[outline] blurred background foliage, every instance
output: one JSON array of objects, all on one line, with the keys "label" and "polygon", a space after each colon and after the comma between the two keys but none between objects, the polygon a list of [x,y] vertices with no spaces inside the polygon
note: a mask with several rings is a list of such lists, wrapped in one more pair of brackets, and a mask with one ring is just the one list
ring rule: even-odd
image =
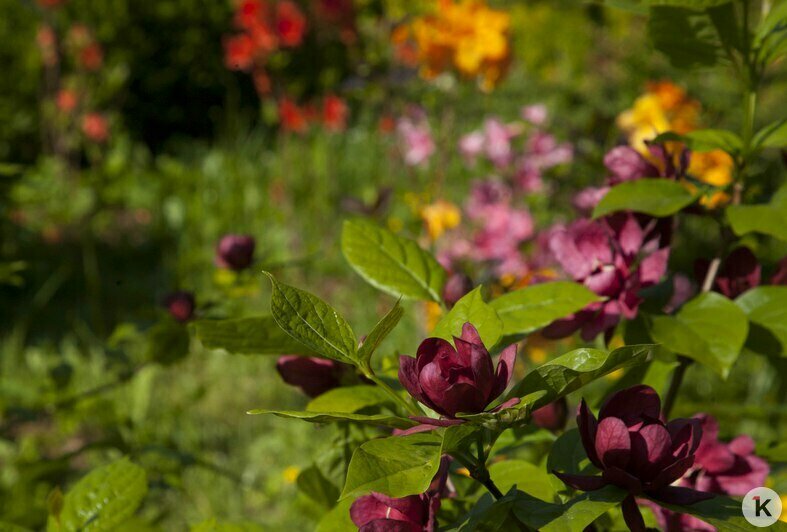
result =
[{"label": "blurred background foliage", "polygon": [[[391,303],[354,276],[339,254],[338,237],[349,197],[371,205],[385,187],[394,191],[390,209],[377,216],[390,227],[419,235],[422,223],[412,197],[463,202],[474,174],[452,155],[458,136],[477,128],[488,114],[513,120],[523,105],[544,102],[552,114],[551,132],[576,146],[573,166],[554,175],[551,204],[534,197],[530,206],[541,224],[570,218],[570,193],[603,178],[602,155],[622,138],[614,119],[640,95],[649,80],[672,79],[701,102],[703,122],[721,128],[741,121],[735,91],[721,72],[676,72],[647,43],[642,17],[572,0],[493,1],[511,14],[512,58],[510,75],[491,93],[449,78],[427,83],[395,61],[390,34],[396,24],[431,6],[426,0],[362,0],[354,3],[354,42],[339,49],[308,42],[303,53],[279,57],[282,91],[303,102],[333,92],[349,105],[349,125],[339,133],[316,127],[299,134],[280,130],[275,98],[258,95],[249,74],[226,68],[222,41],[233,32],[234,4],[224,0],[69,0],[55,7],[28,0],[0,0],[0,297],[0,520],[34,528],[43,526],[50,490],[68,485],[91,467],[127,453],[147,469],[152,489],[140,515],[151,529],[176,530],[213,517],[230,521],[255,521],[273,529],[307,529],[319,513],[316,503],[296,491],[296,478],[332,431],[244,413],[254,407],[300,408],[306,400],[280,383],[271,359],[212,352],[165,331],[163,338],[183,358],[173,362],[150,359],[150,328],[165,321],[162,298],[175,288],[194,291],[203,318],[266,313],[269,285],[258,272],[264,268],[327,299],[360,330],[368,330]],[[678,415],[705,409],[764,442],[786,437],[783,404],[761,409],[765,395],[781,384],[760,358],[743,356],[721,396],[719,382],[700,366],[692,368],[685,390],[693,404],[678,404]],[[443,157],[425,169],[403,165],[394,134],[382,127],[383,120],[403,114],[413,102],[425,108]],[[48,66],[41,45],[41,27],[51,27],[61,44],[76,24],[84,25],[103,53],[100,68],[89,69],[63,62]],[[256,237],[258,264],[248,272],[229,274],[215,268],[213,254],[218,237],[231,231]],[[98,141],[90,138],[87,127],[62,121],[55,108],[58,88],[79,90],[81,111],[99,113]],[[422,309],[415,306],[392,336],[391,351],[411,352],[422,335]],[[784,69],[770,73],[769,88],[760,102],[761,117],[783,106]],[[709,242],[708,227],[692,227],[692,254]],[[773,182],[784,178],[775,155],[760,170]],[[55,71],[60,88],[46,80]],[[690,256],[672,258],[686,267]]]}]

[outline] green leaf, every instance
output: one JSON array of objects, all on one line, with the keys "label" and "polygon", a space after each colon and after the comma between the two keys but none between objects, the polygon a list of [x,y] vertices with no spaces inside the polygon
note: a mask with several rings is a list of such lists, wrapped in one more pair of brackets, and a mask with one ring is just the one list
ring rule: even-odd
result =
[{"label": "green leaf", "polygon": [[559,281],[529,286],[506,294],[490,302],[490,306],[495,310],[503,323],[503,335],[507,336],[512,335],[527,334],[548,325],[555,320],[565,317],[580,310],[589,304],[599,300],[598,296],[582,284],[573,282]]},{"label": "green leaf", "polygon": [[362,368],[369,369],[371,357],[382,342],[397,325],[404,313],[399,301],[397,301],[393,308],[378,322],[363,342],[358,351],[357,357]]},{"label": "green leaf", "polygon": [[682,142],[693,151],[702,152],[706,152],[720,149],[728,153],[735,154],[739,153],[743,148],[743,141],[738,135],[728,130],[712,129],[705,129],[701,130],[697,130],[684,134],[678,134],[674,132],[666,132],[658,135],[653,142],[668,142],[673,141]]},{"label": "green leaf", "polygon": [[324,507],[329,509],[333,507],[339,497],[339,490],[323,473],[315,464],[301,471],[297,478],[297,484],[299,491],[303,493],[313,500]]},{"label": "green leaf", "polygon": [[379,289],[397,297],[440,302],[442,291],[446,278],[446,272],[432,255],[419,247],[415,241],[399,236],[366,221],[345,221],[342,233],[342,251],[349,264],[368,282]]},{"label": "green leaf", "polygon": [[272,282],[271,310],[274,320],[289,335],[317,353],[331,359],[347,363],[355,363],[356,358],[357,340],[349,324],[328,304],[316,296],[307,292],[279,282],[270,274],[266,273]]},{"label": "green leaf", "polygon": [[351,499],[346,499],[341,501],[330,511],[323,516],[316,527],[315,532],[357,532],[358,527],[354,525],[350,517],[350,507],[354,501]]},{"label": "green leaf", "polygon": [[164,365],[171,365],[181,360],[189,354],[190,340],[187,328],[181,323],[169,318],[167,318],[153,326],[148,332],[148,343],[147,347],[146,360]]},{"label": "green leaf", "polygon": [[675,316],[659,316],[653,318],[651,333],[654,340],[662,344],[673,352],[684,355],[708,366],[725,378],[738,356],[744,344],[748,330],[748,321],[744,312],[734,303],[720,294],[709,292],[701,294],[685,304]]},{"label": "green leaf", "polygon": [[778,206],[767,205],[731,205],[726,210],[726,216],[736,235],[741,236],[753,232],[765,234],[787,241],[787,212]]},{"label": "green leaf", "polygon": [[63,506],[58,519],[50,515],[46,530],[67,532],[76,531],[88,532],[112,529],[133,515],[148,492],[145,470],[125,457],[119,460],[93,470],[75,484],[65,495]]},{"label": "green leaf", "polygon": [[550,476],[543,468],[523,460],[505,460],[492,464],[489,468],[490,476],[497,487],[504,493],[508,492],[514,485],[520,490],[532,496],[547,502],[555,502],[557,496],[550,480]]},{"label": "green leaf", "polygon": [[364,408],[381,404],[391,402],[391,398],[379,387],[367,385],[358,385],[341,387],[330,390],[311,400],[306,407],[306,411],[315,412],[353,413]]},{"label": "green leaf", "polygon": [[751,289],[740,296],[734,301],[748,317],[750,324],[749,337],[755,336],[759,345],[766,345],[771,349],[757,350],[766,354],[787,356],[787,286],[762,286]]},{"label": "green leaf", "polygon": [[[741,501],[718,495],[711,499],[688,505],[678,505],[668,504],[658,501],[659,505],[667,509],[680,513],[688,514],[698,518],[717,528],[718,532],[750,532],[753,527],[743,516],[741,508]],[[787,530],[787,524],[778,521],[767,530]]]},{"label": "green leaf", "polygon": [[464,323],[469,322],[475,326],[485,346],[489,348],[495,345],[500,337],[503,328],[503,324],[494,308],[484,301],[481,291],[483,287],[479,286],[461,298],[454,306],[437,324],[432,332],[432,336],[445,339],[452,343],[453,337],[460,337]]},{"label": "green leaf", "polygon": [[588,458],[581,440],[580,434],[578,429],[574,428],[567,431],[560,435],[551,447],[547,462],[546,468],[549,472],[556,471],[563,473],[574,474],[591,474],[594,469]]},{"label": "green leaf", "polygon": [[508,397],[523,397],[541,392],[541,396],[532,402],[533,410],[580,388],[592,381],[621,368],[633,366],[647,361],[651,356],[655,346],[651,345],[632,345],[616,349],[609,353],[596,349],[585,348],[577,349],[556,358],[535,369],[514,387]]},{"label": "green leaf", "polygon": [[598,218],[619,211],[632,211],[651,215],[657,217],[664,217],[672,215],[694,202],[696,196],[679,183],[671,180],[658,178],[646,179],[624,182],[611,188],[594,209],[593,217]]},{"label": "green leaf", "polygon": [[279,327],[272,316],[262,316],[249,318],[218,320],[199,320],[194,323],[196,335],[205,347],[212,349],[223,349],[234,354],[246,354],[279,355],[284,354],[315,355],[315,352],[302,343],[296,340]]},{"label": "green leaf", "polygon": [[442,440],[438,435],[427,433],[418,433],[405,436],[395,436],[368,441],[359,447],[353,454],[349,467],[346,481],[341,497],[342,499],[375,491],[396,498],[426,492],[439,467],[442,450]]},{"label": "green leaf", "polygon": [[251,415],[270,414],[280,417],[290,419],[299,419],[307,422],[316,423],[347,422],[353,422],[365,425],[390,427],[393,428],[406,429],[415,425],[416,423],[408,419],[395,416],[382,414],[366,415],[342,412],[286,411],[280,411],[261,409],[254,409],[246,413]]},{"label": "green leaf", "polygon": [[769,124],[756,133],[753,138],[752,143],[755,149],[760,148],[780,148],[787,147],[787,119],[781,119]]},{"label": "green leaf", "polygon": [[538,499],[525,496],[520,494],[513,506],[514,514],[523,522],[533,528],[542,532],[581,532],[599,517],[620,504],[628,493],[614,486],[608,486],[596,491],[584,493],[563,504],[546,504]]},{"label": "green leaf", "polygon": [[770,12],[762,19],[756,30],[754,40],[754,47],[761,62],[766,65],[775,60],[781,55],[787,52],[787,2],[782,1],[771,3]]},{"label": "green leaf", "polygon": [[262,532],[266,529],[260,525],[250,522],[220,522],[215,519],[209,519],[193,526],[190,528],[190,532]]},{"label": "green leaf", "polygon": [[715,28],[706,12],[683,7],[662,5],[651,7],[647,28],[648,35],[655,48],[666,55],[674,67],[683,68],[711,67],[715,65],[720,61],[722,49]]}]

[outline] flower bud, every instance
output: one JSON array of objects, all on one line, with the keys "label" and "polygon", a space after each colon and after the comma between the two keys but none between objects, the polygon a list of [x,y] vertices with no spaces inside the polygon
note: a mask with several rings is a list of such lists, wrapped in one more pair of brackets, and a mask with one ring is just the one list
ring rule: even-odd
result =
[{"label": "flower bud", "polygon": [[220,267],[238,271],[248,268],[252,263],[255,246],[255,241],[253,237],[246,235],[229,234],[222,237],[218,244],[216,254],[216,263]]},{"label": "flower bud", "polygon": [[341,385],[343,376],[348,369],[347,365],[328,359],[290,355],[285,355],[278,358],[276,368],[285,383],[299,388],[310,397],[315,397]]},{"label": "flower bud", "polygon": [[567,402],[565,398],[561,398],[538,409],[532,412],[532,420],[533,424],[540,428],[554,432],[562,430],[565,426],[567,420],[568,410]]},{"label": "flower bud", "polygon": [[473,284],[471,279],[463,273],[455,273],[450,275],[443,289],[442,297],[444,301],[449,308],[456,304],[456,302],[473,289]]},{"label": "flower bud", "polygon": [[195,298],[193,292],[183,291],[178,291],[170,294],[164,299],[164,305],[172,317],[179,322],[186,322],[192,319],[195,311]]}]

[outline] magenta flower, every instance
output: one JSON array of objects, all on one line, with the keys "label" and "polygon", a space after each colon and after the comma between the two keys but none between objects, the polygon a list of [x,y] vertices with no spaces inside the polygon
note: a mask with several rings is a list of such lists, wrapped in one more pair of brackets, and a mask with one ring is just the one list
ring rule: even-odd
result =
[{"label": "magenta flower", "polygon": [[602,407],[597,421],[583,399],[578,409],[577,422],[582,442],[589,459],[602,472],[601,476],[587,476],[552,472],[568,485],[581,491],[593,491],[608,485],[614,485],[629,492],[629,496],[623,501],[622,510],[627,525],[634,532],[645,531],[644,523],[634,498],[644,494],[656,500],[667,503],[685,505],[712,498],[713,495],[685,487],[672,486],[695,464],[695,455],[702,437],[701,421],[696,419],[676,419],[667,423],[661,422],[661,403],[658,395],[650,386],[638,385],[613,394]]},{"label": "magenta flower", "polygon": [[613,186],[622,182],[636,180],[648,177],[656,177],[660,176],[660,171],[636,150],[629,146],[616,146],[605,155],[604,160],[605,167],[609,170],[610,174],[607,179],[608,183]]},{"label": "magenta flower", "polygon": [[538,126],[544,125],[548,118],[548,110],[544,104],[534,104],[532,105],[524,106],[520,112],[521,117],[532,124]]},{"label": "magenta flower", "polygon": [[408,116],[401,117],[398,121],[396,127],[402,153],[406,164],[410,166],[420,166],[426,164],[434,152],[436,148],[428,122],[422,110],[418,109],[414,109],[410,111]]},{"label": "magenta flower", "polygon": [[219,267],[239,271],[248,268],[252,263],[256,243],[254,238],[247,235],[229,234],[222,237],[217,246],[215,262]]},{"label": "magenta flower", "polygon": [[611,187],[604,186],[606,187],[587,187],[579,191],[572,200],[572,204],[577,211],[585,215],[589,215],[607,193]]},{"label": "magenta flower", "polygon": [[172,317],[177,321],[185,323],[193,318],[196,304],[194,294],[187,291],[177,291],[168,295],[164,301],[164,305]]},{"label": "magenta flower", "polygon": [[515,171],[514,180],[521,189],[527,192],[534,192],[539,191],[544,187],[542,178],[544,171],[559,165],[570,163],[573,159],[573,147],[568,143],[560,143],[551,135],[545,132],[537,131],[528,138],[526,144],[524,152],[517,162]]},{"label": "magenta flower", "polygon": [[496,118],[490,118],[485,121],[484,128],[485,141],[484,146],[486,156],[497,168],[506,168],[512,161],[513,153],[511,144],[511,140],[516,134],[513,130]]},{"label": "magenta flower", "polygon": [[473,414],[483,412],[492,401],[502,394],[512,376],[516,353],[516,345],[509,346],[501,353],[496,371],[493,366],[491,356],[482,341],[475,327],[469,323],[464,323],[461,338],[454,338],[454,346],[440,338],[428,338],[420,344],[415,358],[400,355],[399,380],[408,392],[417,400],[439,414],[454,420],[458,413]]},{"label": "magenta flower", "polygon": [[347,365],[328,359],[291,355],[283,355],[277,360],[276,368],[285,383],[300,388],[308,397],[316,397],[334,388],[341,386],[344,377],[351,368]]},{"label": "magenta flower", "polygon": [[[761,280],[761,267],[755,255],[746,247],[739,247],[730,253],[722,263],[714,280],[713,289],[727,297],[733,299],[744,292],[759,285]],[[695,263],[695,276],[698,283],[702,283],[708,271],[710,263],[707,259],[698,259]]]},{"label": "magenta flower", "polygon": [[538,409],[532,412],[531,418],[534,425],[540,428],[554,432],[560,431],[565,427],[568,414],[568,406],[565,398],[561,398]]},{"label": "magenta flower", "polygon": [[561,338],[580,330],[583,340],[590,341],[601,332],[611,333],[621,317],[632,319],[636,317],[642,298],[637,294],[641,289],[656,284],[666,272],[669,250],[663,243],[669,233],[655,220],[651,219],[643,226],[635,215],[628,213],[621,213],[600,221],[578,220],[568,227],[555,232],[550,243],[550,249],[564,271],[600,296],[607,297],[606,301],[593,303],[581,311],[567,318],[554,322],[544,330],[544,335],[551,338]]}]

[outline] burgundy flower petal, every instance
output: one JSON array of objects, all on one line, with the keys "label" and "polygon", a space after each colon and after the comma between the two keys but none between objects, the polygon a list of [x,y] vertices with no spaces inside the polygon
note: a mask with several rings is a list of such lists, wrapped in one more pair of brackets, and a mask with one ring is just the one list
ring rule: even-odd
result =
[{"label": "burgundy flower petal", "polygon": [[641,418],[644,415],[656,419],[660,416],[661,404],[660,399],[656,391],[648,385],[638,385],[617,392],[609,398],[600,410],[599,417],[600,420],[607,417],[617,417],[622,419],[629,424],[629,420]]},{"label": "burgundy flower petal", "polygon": [[576,280],[581,280],[588,276],[592,271],[592,263],[581,253],[568,230],[559,230],[553,236],[549,243],[550,250],[563,269]]},{"label": "burgundy flower petal", "polygon": [[671,455],[672,442],[669,433],[665,427],[659,424],[651,424],[643,427],[638,431],[631,434],[631,464],[630,471],[634,472],[643,480],[651,480],[662,470],[665,462]]},{"label": "burgundy flower petal", "polygon": [[679,418],[669,422],[666,427],[670,434],[672,442],[672,455],[676,458],[683,458],[695,452],[698,448],[703,438],[703,432],[701,422],[697,419],[689,419]]},{"label": "burgundy flower petal", "polygon": [[359,527],[359,532],[423,532],[423,527],[415,524],[402,521],[387,519],[377,519]]},{"label": "burgundy flower petal", "polygon": [[456,350],[449,342],[441,338],[427,338],[421,342],[416,353],[417,367],[419,374],[424,366],[432,362],[436,357],[441,356],[452,358],[456,357]]},{"label": "burgundy flower petal", "polygon": [[479,346],[485,349],[484,345],[476,328],[469,322],[465,322],[462,327],[461,339],[466,342]]},{"label": "burgundy flower petal", "polygon": [[415,358],[403,355],[399,356],[399,366],[398,377],[400,382],[410,395],[422,403],[434,409],[431,401],[423,394],[419,382],[419,378],[417,370],[417,362]]},{"label": "burgundy flower petal", "polygon": [[360,527],[376,520],[383,519],[392,522],[404,522],[420,526],[426,516],[425,500],[421,495],[414,495],[396,499],[377,493],[372,494],[361,497],[352,504],[350,510],[350,515],[353,522]]},{"label": "burgundy flower petal", "polygon": [[730,469],[735,465],[735,454],[723,443],[717,441],[710,444],[703,445],[702,452],[697,452],[696,456],[699,466],[709,474],[716,474],[721,473]]},{"label": "burgundy flower petal", "polygon": [[593,464],[599,468],[603,467],[595,449],[595,443],[598,423],[594,415],[593,415],[584,399],[582,399],[577,411],[577,422],[578,428],[582,442],[588,457]]},{"label": "burgundy flower petal", "polygon": [[643,486],[641,481],[627,472],[617,467],[608,467],[602,471],[602,476],[609,484],[613,484],[626,490],[634,494],[642,493]]},{"label": "burgundy flower petal", "polygon": [[663,276],[665,275],[669,258],[670,248],[666,247],[658,250],[643,259],[640,263],[638,271],[640,284],[644,287],[658,283]]},{"label": "burgundy flower petal", "polygon": [[595,441],[595,450],[602,463],[606,467],[610,467],[615,466],[623,469],[628,465],[630,458],[632,447],[632,441],[627,426],[620,418],[609,417],[602,420],[598,425]]},{"label": "burgundy flower petal", "polygon": [[532,420],[533,424],[540,428],[556,432],[561,430],[565,427],[567,419],[568,408],[566,399],[563,397],[540,408],[532,412]]},{"label": "burgundy flower petal", "polygon": [[630,213],[625,213],[615,230],[620,248],[625,255],[634,255],[639,251],[643,244],[645,235],[635,216]]},{"label": "burgundy flower petal", "polygon": [[521,402],[520,398],[516,397],[509,399],[497,406],[490,410],[489,412],[498,412],[506,409],[515,406]]},{"label": "burgundy flower petal", "polygon": [[283,355],[277,360],[276,367],[283,381],[290,385],[298,387],[308,396],[315,397],[341,384],[341,375],[346,369],[339,363],[331,360],[314,357],[307,357],[292,355]]},{"label": "burgundy flower petal", "polygon": [[728,446],[730,450],[737,455],[746,456],[754,453],[755,447],[755,442],[749,435],[741,435],[729,442]]},{"label": "burgundy flower petal", "polygon": [[729,471],[716,476],[715,480],[721,490],[723,490],[726,494],[736,496],[742,496],[752,489],[759,486],[763,486],[770,471],[770,466],[764,459],[751,455],[744,457],[739,456],[736,461],[736,465]]},{"label": "burgundy flower petal", "polygon": [[567,485],[575,489],[583,491],[594,491],[602,488],[608,484],[601,476],[590,476],[580,475],[561,473],[554,470],[551,472]]},{"label": "burgundy flower petal", "polygon": [[657,500],[669,504],[684,505],[688,505],[714,498],[714,494],[699,491],[684,487],[672,486],[666,486],[657,490],[649,491],[648,495]]},{"label": "burgundy flower petal", "polygon": [[462,365],[470,368],[473,376],[472,383],[488,401],[491,400],[492,394],[495,386],[494,375],[494,371],[490,354],[482,344],[471,343],[459,338],[454,338],[454,342],[456,346],[456,350]]},{"label": "burgundy flower petal", "polygon": [[582,312],[568,318],[556,320],[542,330],[542,334],[545,338],[552,339],[558,339],[568,337],[580,329],[587,319],[587,315],[582,315]]},{"label": "burgundy flower petal", "polygon": [[695,462],[695,456],[691,455],[681,459],[668,466],[659,472],[650,484],[653,489],[657,489],[671,484],[682,477],[692,466]]},{"label": "burgundy flower petal", "polygon": [[629,494],[622,502],[621,508],[625,522],[631,532],[646,532],[647,529],[645,525],[644,520],[634,497]]},{"label": "burgundy flower petal", "polygon": [[488,399],[492,400],[498,397],[506,388],[512,377],[517,353],[516,344],[512,344],[502,351],[499,358],[495,374],[495,383],[491,395]]}]

